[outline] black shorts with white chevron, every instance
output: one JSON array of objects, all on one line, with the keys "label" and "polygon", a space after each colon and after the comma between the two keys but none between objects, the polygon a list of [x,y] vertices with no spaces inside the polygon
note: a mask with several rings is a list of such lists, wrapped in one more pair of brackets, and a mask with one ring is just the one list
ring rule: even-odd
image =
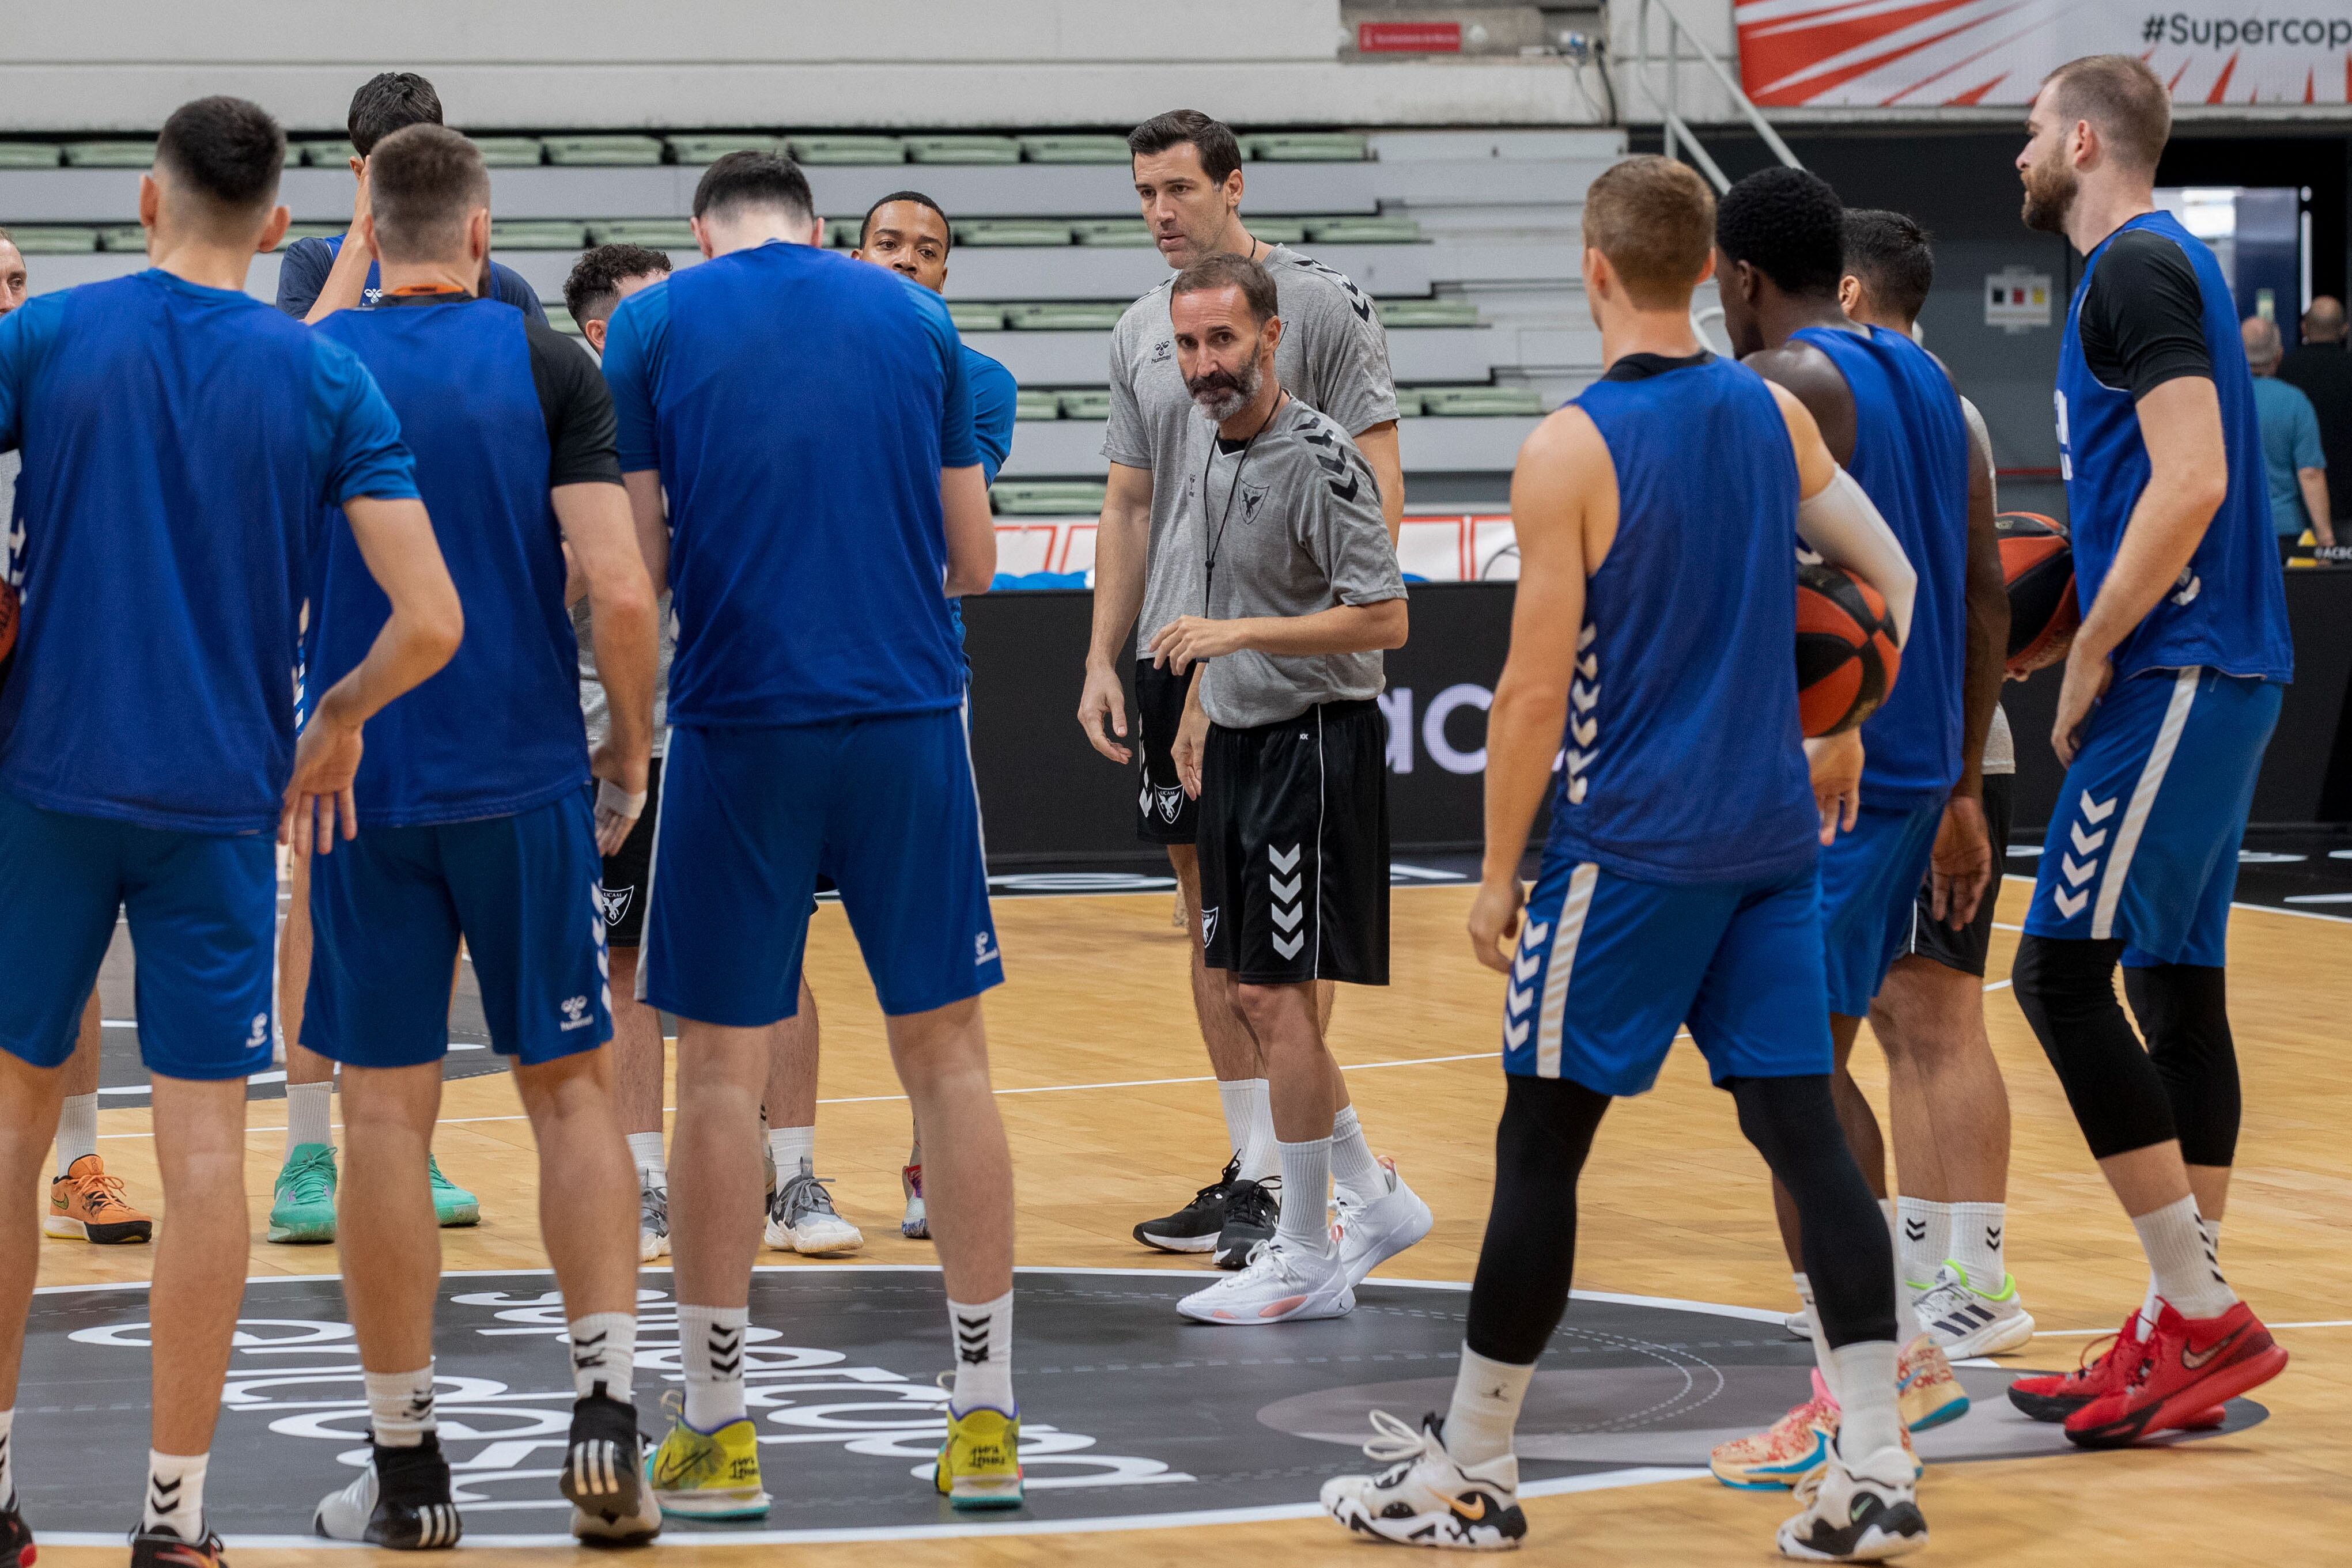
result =
[{"label": "black shorts with white chevron", "polygon": [[1198,836],[1206,963],[1248,984],[1288,984],[1320,978],[1362,985],[1386,985],[1389,972],[1390,881],[1385,722],[1375,700],[1328,703],[1285,722],[1241,730],[1211,725],[1205,747]]}]

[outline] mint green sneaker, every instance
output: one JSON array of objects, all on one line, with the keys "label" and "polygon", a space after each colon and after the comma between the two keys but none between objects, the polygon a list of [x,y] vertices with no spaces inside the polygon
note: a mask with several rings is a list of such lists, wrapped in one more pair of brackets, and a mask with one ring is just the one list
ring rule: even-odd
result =
[{"label": "mint green sneaker", "polygon": [[479,1223],[480,1214],[478,1201],[475,1195],[452,1184],[439,1169],[436,1159],[428,1155],[428,1171],[431,1193],[437,1224],[442,1228],[471,1227]]},{"label": "mint green sneaker", "polygon": [[326,1243],[336,1239],[335,1192],[337,1176],[334,1148],[329,1144],[301,1144],[289,1152],[276,1182],[266,1239],[273,1243]]}]

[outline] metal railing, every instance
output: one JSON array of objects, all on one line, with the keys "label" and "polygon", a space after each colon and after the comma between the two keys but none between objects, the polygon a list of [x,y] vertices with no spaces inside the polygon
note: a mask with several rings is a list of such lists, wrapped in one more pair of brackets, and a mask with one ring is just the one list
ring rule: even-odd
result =
[{"label": "metal railing", "polygon": [[[1685,24],[1668,0],[1639,0],[1634,50],[1629,73],[1634,85],[1659,112],[1664,130],[1665,154],[1670,157],[1687,156],[1721,193],[1731,183],[1682,117],[1679,106],[1680,67],[1685,63],[1705,64],[1744,117],[1784,166],[1802,167],[1796,156],[1743,90],[1735,77],[1715,52]],[[1651,14],[1654,8],[1665,20],[1665,52],[1662,57],[1653,53]],[[1654,78],[1652,67],[1664,65],[1664,79],[1663,92]]]}]

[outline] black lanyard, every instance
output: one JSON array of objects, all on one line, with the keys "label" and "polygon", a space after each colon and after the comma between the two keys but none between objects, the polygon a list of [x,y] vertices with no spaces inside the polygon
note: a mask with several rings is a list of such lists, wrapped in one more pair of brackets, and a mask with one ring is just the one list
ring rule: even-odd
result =
[{"label": "black lanyard", "polygon": [[1218,454],[1217,438],[1213,434],[1209,455],[1204,465],[1201,485],[1203,510],[1204,550],[1205,559],[1203,615],[1212,613],[1211,591],[1213,573],[1234,501],[1240,489],[1243,473],[1255,442],[1269,426],[1289,395],[1285,392],[1278,392],[1276,402],[1255,432],[1246,440],[1241,451],[1227,497],[1213,536],[1209,533],[1206,516],[1207,492],[1215,457]]}]

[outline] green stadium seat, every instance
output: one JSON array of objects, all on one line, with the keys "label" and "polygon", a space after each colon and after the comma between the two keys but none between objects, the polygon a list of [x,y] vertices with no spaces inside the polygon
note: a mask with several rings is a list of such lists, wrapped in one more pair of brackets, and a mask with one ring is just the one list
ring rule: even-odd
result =
[{"label": "green stadium seat", "polygon": [[801,163],[812,165],[870,165],[900,163],[905,161],[905,146],[898,137],[866,135],[790,137],[788,146],[792,157]]},{"label": "green stadium seat", "polygon": [[14,170],[55,168],[59,163],[59,149],[54,144],[33,142],[0,142],[0,169]]},{"label": "green stadium seat", "polygon": [[1098,482],[1075,481],[1001,481],[991,488],[992,504],[997,514],[1013,516],[1098,516],[1106,500],[1107,486]]},{"label": "green stadium seat", "polygon": [[1425,411],[1425,402],[1423,395],[1420,390],[1398,386],[1395,390],[1399,418],[1412,418],[1423,415]]},{"label": "green stadium seat", "polygon": [[576,220],[494,220],[491,225],[491,244],[494,250],[577,250],[585,248],[584,224]]},{"label": "green stadium seat", "polygon": [[1127,307],[1116,302],[1049,302],[1006,306],[1006,325],[1015,330],[1108,330],[1115,327]]},{"label": "green stadium seat", "polygon": [[863,221],[862,216],[827,218],[825,229],[827,246],[836,248],[846,249],[856,247],[859,242]]},{"label": "green stadium seat", "polygon": [[289,162],[298,152],[301,162],[310,167],[321,168],[348,169],[349,160],[356,155],[356,150],[347,139],[334,139],[300,141],[289,149]]},{"label": "green stadium seat", "polygon": [[1379,299],[1376,306],[1383,326],[1391,329],[1476,327],[1481,320],[1475,303],[1468,299],[1451,298]]},{"label": "green stadium seat", "polygon": [[974,135],[957,136],[910,136],[904,141],[908,159],[916,163],[977,165],[997,165],[1016,163],[1021,161],[1021,143],[1011,137]]},{"label": "green stadium seat", "polygon": [[1108,389],[1064,392],[1057,394],[1063,418],[1076,420],[1107,420],[1110,414],[1111,394]]},{"label": "green stadium seat", "polygon": [[1514,415],[1539,415],[1548,412],[1541,394],[1533,388],[1500,386],[1430,388],[1419,389],[1426,415],[1450,417]]},{"label": "green stadium seat", "polygon": [[1249,158],[1265,162],[1363,162],[1369,157],[1369,143],[1361,134],[1343,133],[1275,133],[1245,136],[1240,139]]},{"label": "green stadium seat", "polygon": [[1077,243],[1082,246],[1139,247],[1150,246],[1154,242],[1149,225],[1139,219],[1082,222],[1074,226]]},{"label": "green stadium seat", "polygon": [[93,252],[99,247],[99,231],[89,227],[57,225],[12,226],[9,234],[21,254],[27,256],[61,255]]},{"label": "green stadium seat", "polygon": [[280,245],[290,245],[298,240],[310,237],[331,238],[347,234],[349,225],[341,223],[310,222],[290,224]]},{"label": "green stadium seat", "polygon": [[542,140],[549,163],[571,166],[654,166],[664,162],[664,143],[656,137],[638,134],[558,135]]},{"label": "green stadium seat", "polygon": [[979,220],[953,225],[954,243],[972,246],[1068,246],[1072,239],[1072,226],[1069,223],[1035,220]]},{"label": "green stadium seat", "polygon": [[740,151],[751,151],[780,155],[784,152],[784,142],[781,137],[748,133],[740,135],[703,135],[672,136],[667,139],[675,162],[683,165],[707,165],[728,153]]},{"label": "green stadium seat", "polygon": [[1042,163],[1077,164],[1128,164],[1132,157],[1123,137],[1113,135],[1037,135],[1018,138],[1020,146],[1028,162]]},{"label": "green stadium seat", "polygon": [[1299,246],[1307,240],[1305,225],[1300,220],[1283,218],[1264,218],[1251,216],[1244,218],[1245,227],[1254,237],[1271,245]]},{"label": "green stadium seat", "polygon": [[588,243],[596,246],[618,244],[634,245],[659,250],[695,250],[696,242],[688,221],[679,219],[595,220],[588,225]]},{"label": "green stadium seat", "polygon": [[1422,235],[1417,221],[1405,216],[1308,218],[1304,221],[1309,241],[1319,245],[1340,244],[1391,244],[1420,242]]},{"label": "green stadium seat", "polygon": [[543,146],[537,138],[515,136],[478,136],[471,138],[487,165],[493,168],[537,166],[543,162]]},{"label": "green stadium seat", "polygon": [[100,248],[110,253],[145,254],[147,247],[145,228],[137,225],[110,226],[99,231]]},{"label": "green stadium seat", "polygon": [[1016,400],[1016,421],[1055,420],[1059,418],[1059,403],[1056,395],[1050,392],[1019,390]]},{"label": "green stadium seat", "polygon": [[1003,305],[980,302],[950,300],[949,310],[959,333],[1003,330],[1005,325],[1006,308]]},{"label": "green stadium seat", "polygon": [[154,154],[153,141],[104,141],[66,143],[61,150],[65,164],[71,167],[110,169],[145,169],[152,166]]}]

